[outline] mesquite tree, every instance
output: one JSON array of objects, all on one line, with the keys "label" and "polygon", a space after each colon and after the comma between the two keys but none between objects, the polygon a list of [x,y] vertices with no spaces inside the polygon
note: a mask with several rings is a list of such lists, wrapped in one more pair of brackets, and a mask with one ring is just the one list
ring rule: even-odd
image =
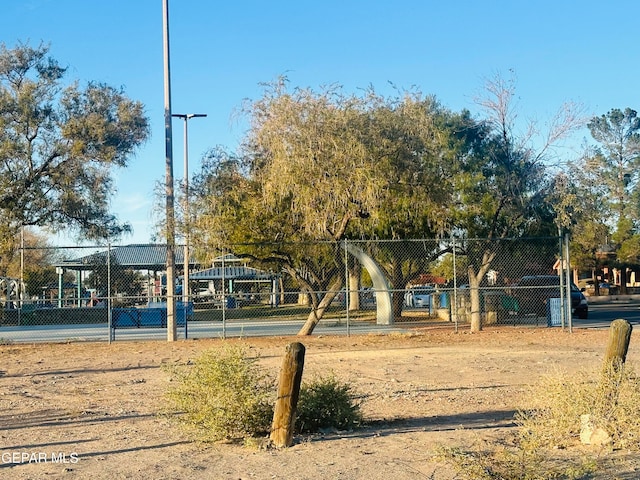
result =
[{"label": "mesquite tree", "polygon": [[[216,150],[194,182],[198,207],[194,238],[209,245],[237,242],[261,242],[272,246],[254,254],[264,262],[275,262],[295,279],[305,292],[327,292],[321,296],[311,295],[312,311],[301,333],[310,334],[344,283],[344,256],[338,242],[350,238],[382,238],[433,237],[450,227],[450,220],[443,212],[451,198],[453,170],[460,150],[469,153],[472,134],[478,127],[467,112],[452,114],[433,99],[412,91],[397,97],[383,97],[370,90],[361,96],[346,95],[337,87],[318,92],[308,89],[288,90],[284,80],[267,87],[262,98],[246,106],[251,125],[242,154],[236,157]],[[389,252],[391,259],[387,270],[395,288],[404,288],[408,278],[418,272],[406,270],[398,275],[397,263],[403,260]]]}]

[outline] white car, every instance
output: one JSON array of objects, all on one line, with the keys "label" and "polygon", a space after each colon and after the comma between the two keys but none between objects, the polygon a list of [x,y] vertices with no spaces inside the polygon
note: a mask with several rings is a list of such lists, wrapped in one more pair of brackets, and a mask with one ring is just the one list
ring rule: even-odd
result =
[{"label": "white car", "polygon": [[434,287],[426,286],[421,286],[419,287],[413,287],[407,290],[405,294],[405,305],[409,307],[416,308],[430,308],[432,304],[432,297],[435,291]]}]

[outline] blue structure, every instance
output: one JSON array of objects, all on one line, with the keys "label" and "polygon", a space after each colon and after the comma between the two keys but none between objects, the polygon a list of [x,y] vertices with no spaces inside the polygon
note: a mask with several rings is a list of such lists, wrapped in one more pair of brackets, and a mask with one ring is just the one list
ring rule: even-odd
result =
[{"label": "blue structure", "polygon": [[[166,303],[151,303],[148,307],[138,308],[112,308],[112,328],[166,328],[167,324],[167,308]],[[193,303],[189,301],[186,305],[182,302],[176,302],[176,321],[178,326],[184,326],[186,320],[192,320],[194,311]]]}]

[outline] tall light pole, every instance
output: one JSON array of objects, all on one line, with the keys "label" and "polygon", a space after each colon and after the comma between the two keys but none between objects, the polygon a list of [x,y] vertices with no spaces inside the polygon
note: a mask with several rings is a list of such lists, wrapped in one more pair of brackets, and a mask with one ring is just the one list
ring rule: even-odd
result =
[{"label": "tall light pole", "polygon": [[184,234],[184,265],[183,288],[183,301],[185,309],[190,296],[189,285],[190,251],[189,252],[190,235],[190,220],[189,197],[188,141],[188,123],[189,119],[206,117],[206,114],[192,114],[172,114],[173,117],[180,118],[184,120],[184,223],[185,227]]},{"label": "tall light pole", "polygon": [[175,295],[175,222],[174,199],[173,158],[172,148],[171,107],[170,68],[169,39],[169,25],[168,0],[162,0],[163,12],[163,42],[164,64],[164,98],[165,126],[166,180],[165,184],[166,196],[166,232],[167,254],[166,265],[167,287],[167,341],[177,341],[177,333]]}]

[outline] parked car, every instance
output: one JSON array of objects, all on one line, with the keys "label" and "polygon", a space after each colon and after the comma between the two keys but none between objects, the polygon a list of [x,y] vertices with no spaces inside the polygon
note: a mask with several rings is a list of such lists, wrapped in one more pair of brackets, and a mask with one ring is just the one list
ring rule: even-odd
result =
[{"label": "parked car", "polygon": [[[547,310],[547,305],[549,298],[560,298],[560,277],[556,275],[535,275],[533,276],[525,276],[513,287],[512,294],[517,300],[519,312],[525,314],[530,313],[534,313],[540,316],[546,316]],[[588,302],[582,291],[571,281],[571,309],[572,313],[581,319],[588,319]]]},{"label": "parked car", "polygon": [[409,289],[405,292],[405,304],[407,307],[420,308],[430,308],[432,300],[432,296],[436,290],[430,286],[417,286]]},{"label": "parked car", "polygon": [[[618,293],[618,286],[610,283],[606,281],[600,281],[598,284],[599,295],[614,295]],[[579,280],[578,285],[580,287],[584,287],[585,295],[595,295],[596,292],[594,280],[590,278],[588,279]]]}]

